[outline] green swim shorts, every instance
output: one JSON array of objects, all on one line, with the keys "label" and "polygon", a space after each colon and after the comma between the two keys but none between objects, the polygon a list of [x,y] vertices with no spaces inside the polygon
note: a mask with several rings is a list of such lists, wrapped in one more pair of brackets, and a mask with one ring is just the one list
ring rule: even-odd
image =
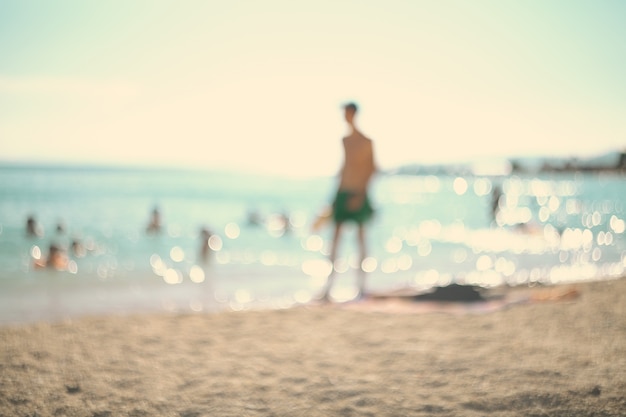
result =
[{"label": "green swim shorts", "polygon": [[[374,212],[366,193],[362,193],[344,190],[339,190],[336,195],[332,208],[333,208],[333,220],[337,223],[342,223],[348,221],[353,221],[359,224],[365,223],[367,221],[371,218]],[[350,203],[353,198],[363,198],[362,202],[358,208],[352,208]]]}]

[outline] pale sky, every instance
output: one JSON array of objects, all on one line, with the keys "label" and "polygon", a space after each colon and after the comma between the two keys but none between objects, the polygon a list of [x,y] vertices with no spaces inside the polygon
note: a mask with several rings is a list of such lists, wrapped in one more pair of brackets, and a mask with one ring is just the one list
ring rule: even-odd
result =
[{"label": "pale sky", "polygon": [[367,1],[363,0],[169,1],[0,0],[0,161],[21,161],[192,166],[300,174],[334,174],[341,163],[340,139],[346,132],[339,106],[350,99],[362,106],[357,123],[375,142],[378,164],[383,170],[408,163],[442,163],[515,156],[591,156],[626,148],[626,0],[516,0],[405,0]]}]

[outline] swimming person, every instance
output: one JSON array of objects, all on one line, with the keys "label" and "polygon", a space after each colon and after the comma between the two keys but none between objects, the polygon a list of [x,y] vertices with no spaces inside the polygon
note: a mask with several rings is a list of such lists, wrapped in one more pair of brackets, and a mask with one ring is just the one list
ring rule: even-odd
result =
[{"label": "swimming person", "polygon": [[49,247],[49,252],[47,257],[45,258],[35,260],[34,267],[39,269],[44,268],[50,268],[55,269],[61,271],[67,270],[69,262],[69,260],[64,250],[58,245],[52,242]]},{"label": "swimming person", "polygon": [[26,227],[26,232],[27,236],[32,237],[43,237],[43,230],[40,224],[36,221],[35,217],[31,215],[27,218]]},{"label": "swimming person", "polygon": [[201,243],[200,248],[200,258],[203,263],[208,263],[211,252],[211,249],[209,244],[209,240],[213,234],[208,228],[204,227],[200,230]]},{"label": "swimming person", "polygon": [[150,220],[146,228],[146,232],[149,233],[159,233],[161,230],[161,215],[158,207],[156,206],[152,209]]},{"label": "swimming person", "polygon": [[349,103],[344,106],[344,117],[349,129],[349,134],[342,139],[344,151],[344,161],[339,176],[339,185],[332,206],[332,216],[335,226],[330,256],[330,261],[332,265],[332,269],[328,277],[322,296],[323,300],[328,300],[333,283],[335,272],[334,264],[336,259],[338,246],[340,242],[343,224],[347,222],[354,222],[357,226],[357,241],[359,250],[358,297],[363,296],[365,289],[365,273],[362,264],[367,255],[365,231],[366,224],[371,218],[374,212],[368,196],[368,188],[372,177],[376,170],[374,159],[373,144],[371,140],[358,130],[355,124],[355,119],[358,109],[356,103]]}]

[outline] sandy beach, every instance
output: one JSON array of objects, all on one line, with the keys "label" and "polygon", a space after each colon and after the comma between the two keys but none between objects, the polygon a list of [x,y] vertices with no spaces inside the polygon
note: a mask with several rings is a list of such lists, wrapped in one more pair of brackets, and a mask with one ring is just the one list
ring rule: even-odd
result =
[{"label": "sandy beach", "polygon": [[436,308],[414,308],[406,304],[366,302],[353,305],[317,305],[274,311],[250,311],[176,315],[170,314],[92,317],[57,323],[41,323],[0,327],[0,416],[183,416],[625,416],[626,408],[626,279],[576,284],[576,297],[564,297],[557,301],[541,296],[554,289],[517,289],[517,296],[529,294],[528,301],[485,310],[440,305]]}]

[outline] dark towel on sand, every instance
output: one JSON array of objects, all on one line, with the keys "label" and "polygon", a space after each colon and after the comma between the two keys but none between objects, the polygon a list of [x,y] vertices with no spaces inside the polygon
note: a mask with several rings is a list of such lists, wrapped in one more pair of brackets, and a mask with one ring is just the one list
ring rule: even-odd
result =
[{"label": "dark towel on sand", "polygon": [[462,302],[469,302],[484,301],[486,300],[476,287],[456,284],[452,284],[444,287],[437,287],[433,292],[417,295],[413,298],[419,301],[439,301]]}]

